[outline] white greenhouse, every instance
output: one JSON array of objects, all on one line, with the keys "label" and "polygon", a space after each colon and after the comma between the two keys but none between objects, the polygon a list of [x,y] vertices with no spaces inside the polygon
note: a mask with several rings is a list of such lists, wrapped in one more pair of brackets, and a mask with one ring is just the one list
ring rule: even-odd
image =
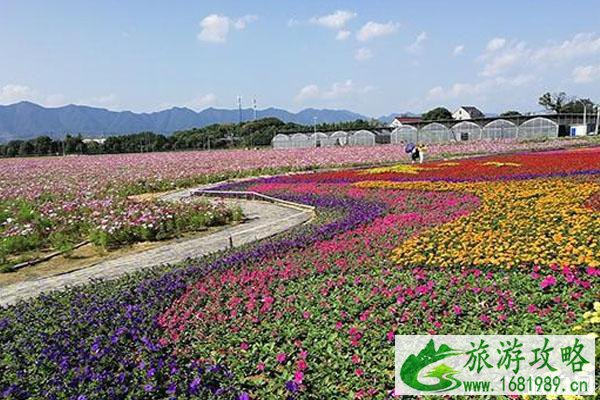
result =
[{"label": "white greenhouse", "polygon": [[417,143],[418,139],[417,130],[415,127],[405,125],[400,127],[393,130],[391,134],[391,144],[410,143]]},{"label": "white greenhouse", "polygon": [[521,139],[528,139],[547,138],[558,137],[558,132],[559,128],[558,124],[547,118],[541,117],[536,117],[521,124],[518,129],[518,137]]},{"label": "white greenhouse", "polygon": [[517,136],[517,132],[518,128],[514,123],[504,119],[499,119],[491,122],[484,126],[482,138],[485,139],[490,139],[492,140],[497,139],[514,138]]},{"label": "white greenhouse", "polygon": [[291,147],[294,148],[307,148],[314,147],[314,141],[309,140],[311,139],[306,135],[301,133],[297,133],[292,135],[291,136]]},{"label": "white greenhouse", "polygon": [[335,145],[340,146],[344,146],[348,144],[348,133],[344,131],[337,131],[332,134],[331,133],[330,139],[334,144]]},{"label": "white greenhouse", "polygon": [[311,134],[309,138],[309,140],[313,142],[313,147],[320,147],[324,146],[324,141],[327,142],[328,136],[328,135],[322,132],[316,132],[312,134]]},{"label": "white greenhouse", "polygon": [[350,145],[357,146],[374,146],[376,141],[374,133],[367,130],[360,130],[356,132],[349,136],[348,141]]},{"label": "white greenhouse", "polygon": [[291,145],[291,141],[288,135],[282,134],[278,134],[273,137],[273,138],[271,142],[273,148],[276,149],[288,149],[292,147]]},{"label": "white greenhouse", "polygon": [[434,122],[427,125],[420,129],[418,137],[420,143],[444,143],[450,141],[451,133],[447,127],[439,123]]},{"label": "white greenhouse", "polygon": [[473,140],[477,140],[481,139],[482,135],[482,130],[480,126],[473,122],[468,121],[464,121],[454,125],[451,129],[453,135],[454,140],[458,141]]}]

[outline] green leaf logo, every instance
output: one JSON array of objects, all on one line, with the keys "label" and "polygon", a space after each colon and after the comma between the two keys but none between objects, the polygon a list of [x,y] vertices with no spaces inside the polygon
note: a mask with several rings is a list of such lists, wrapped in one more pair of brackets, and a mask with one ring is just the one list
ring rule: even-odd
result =
[{"label": "green leaf logo", "polygon": [[445,344],[441,344],[438,350],[435,349],[435,345],[432,338],[423,349],[416,356],[413,354],[409,355],[403,364],[400,371],[400,377],[404,383],[412,388],[420,391],[435,392],[443,392],[452,390],[458,388],[462,383],[453,376],[459,372],[444,364],[440,364],[424,375],[426,377],[433,378],[437,378],[438,382],[434,384],[426,384],[419,381],[419,374],[427,367],[443,359],[453,356],[463,354],[463,352],[451,348]]}]

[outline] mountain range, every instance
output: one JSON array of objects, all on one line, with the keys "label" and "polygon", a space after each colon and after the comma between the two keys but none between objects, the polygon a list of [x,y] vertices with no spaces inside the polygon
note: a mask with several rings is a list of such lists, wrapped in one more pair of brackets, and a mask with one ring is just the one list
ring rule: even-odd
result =
[{"label": "mountain range", "polygon": [[[0,106],[0,142],[18,139],[29,139],[43,134],[55,138],[62,137],[66,134],[81,134],[88,137],[93,137],[128,134],[146,131],[165,134],[169,134],[176,131],[202,127],[216,123],[239,123],[239,110],[208,108],[198,112],[185,108],[177,107],[150,113],[136,113],[129,111],[114,111],[81,105],[67,105],[62,107],[48,108],[29,102],[24,101],[15,104]],[[319,123],[331,123],[361,119],[369,119],[369,117],[346,110],[318,109],[309,108],[296,113],[276,108],[257,110],[257,118],[275,117],[285,122],[292,122],[305,125],[312,125],[315,120]],[[253,109],[242,109],[242,120],[247,121],[253,119]],[[391,119],[391,115],[382,118],[382,122]]]}]

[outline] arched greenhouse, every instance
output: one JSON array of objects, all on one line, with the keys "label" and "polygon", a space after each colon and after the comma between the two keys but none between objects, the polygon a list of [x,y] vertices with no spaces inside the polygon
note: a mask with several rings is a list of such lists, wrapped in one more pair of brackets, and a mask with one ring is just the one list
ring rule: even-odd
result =
[{"label": "arched greenhouse", "polygon": [[360,130],[349,136],[348,141],[350,145],[357,146],[371,146],[375,145],[375,134],[367,130]]},{"label": "arched greenhouse", "polygon": [[483,130],[482,139],[495,139],[514,138],[517,136],[517,132],[518,128],[514,123],[504,119],[498,119],[491,122],[484,126]]},{"label": "arched greenhouse", "polygon": [[558,137],[558,131],[559,127],[558,124],[547,118],[541,117],[536,117],[521,124],[518,129],[518,138],[523,139],[549,138],[554,137]]},{"label": "arched greenhouse", "polygon": [[427,125],[420,129],[418,133],[418,141],[421,143],[442,143],[450,141],[450,133],[449,129],[445,126],[439,123],[434,122]]},{"label": "arched greenhouse", "polygon": [[314,147],[314,141],[311,141],[309,137],[306,135],[301,133],[297,133],[292,135],[291,136],[291,147],[294,148],[307,148]]},{"label": "arched greenhouse", "polygon": [[406,125],[395,129],[391,133],[391,144],[399,144],[403,142],[406,143],[417,143],[417,132],[418,132],[416,128],[412,126],[406,126]]},{"label": "arched greenhouse", "polygon": [[336,145],[340,146],[344,146],[348,144],[348,133],[344,131],[336,131],[329,137],[332,142]]},{"label": "arched greenhouse", "polygon": [[482,130],[480,126],[473,122],[468,121],[464,121],[454,125],[451,129],[451,133],[453,138],[458,141],[465,140],[476,140],[481,139],[482,135]]},{"label": "arched greenhouse", "polygon": [[328,135],[322,132],[316,132],[312,134],[311,134],[309,138],[309,140],[313,143],[313,147],[320,147],[324,146],[323,140],[324,141],[326,142],[329,137],[328,136]]},{"label": "arched greenhouse", "polygon": [[273,137],[273,138],[271,142],[272,144],[272,148],[277,149],[287,149],[291,148],[291,141],[288,135],[282,134],[278,134]]}]

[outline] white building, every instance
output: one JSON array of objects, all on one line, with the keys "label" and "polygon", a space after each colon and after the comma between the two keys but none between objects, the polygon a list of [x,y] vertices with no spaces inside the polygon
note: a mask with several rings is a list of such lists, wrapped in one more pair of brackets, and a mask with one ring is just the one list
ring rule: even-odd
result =
[{"label": "white building", "polygon": [[473,106],[462,106],[456,110],[452,115],[454,120],[467,120],[481,118],[485,117],[483,113],[480,110]]}]

